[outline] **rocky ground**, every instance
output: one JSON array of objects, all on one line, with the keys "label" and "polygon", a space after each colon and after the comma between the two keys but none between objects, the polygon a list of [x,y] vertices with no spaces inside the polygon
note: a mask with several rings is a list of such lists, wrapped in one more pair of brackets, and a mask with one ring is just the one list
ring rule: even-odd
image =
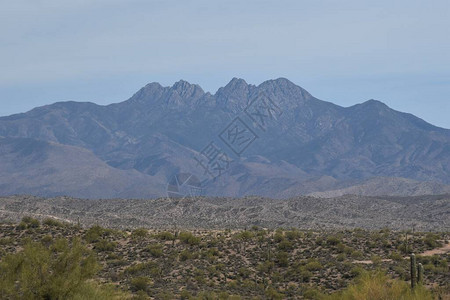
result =
[{"label": "rocky ground", "polygon": [[284,200],[280,200],[258,197],[230,198],[208,198],[204,197],[179,199],[164,198],[143,200],[129,199],[114,199],[92,200],[66,197],[46,198],[27,196],[0,197],[0,220],[19,221],[25,214],[40,219],[51,217],[75,224],[79,222],[84,226],[91,226],[96,224],[110,228],[127,229],[142,227],[165,229],[177,228],[192,229],[227,229],[248,228],[254,225],[267,228],[292,227],[304,229],[333,229],[354,228],[375,229],[388,228],[397,230],[442,231],[450,231],[450,194],[438,196],[390,197],[343,196],[335,198],[298,197]]},{"label": "rocky ground", "polygon": [[319,295],[333,293],[345,288],[364,270],[381,269],[392,277],[404,281],[409,281],[409,254],[414,251],[425,270],[425,285],[437,295],[449,295],[448,241],[450,237],[449,232],[431,233],[383,230],[369,231],[363,229],[318,231],[291,229],[266,230],[255,226],[246,230],[160,230],[138,229],[131,231],[108,229],[97,226],[88,229],[45,218],[42,223],[26,216],[20,224],[0,223],[0,261],[6,254],[19,252],[28,239],[39,242],[50,248],[62,238],[67,239],[80,238],[96,255],[102,267],[95,280],[115,285],[126,292],[132,293],[139,299],[189,299],[193,296],[202,299],[318,299]]}]

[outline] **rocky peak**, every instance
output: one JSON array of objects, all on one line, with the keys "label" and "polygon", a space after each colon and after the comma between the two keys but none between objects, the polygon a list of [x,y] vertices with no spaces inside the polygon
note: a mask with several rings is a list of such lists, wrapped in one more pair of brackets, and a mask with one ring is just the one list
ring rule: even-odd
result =
[{"label": "rocky peak", "polygon": [[229,91],[239,90],[246,89],[248,86],[247,82],[243,79],[234,77],[224,88],[224,90]]},{"label": "rocky peak", "polygon": [[153,82],[146,85],[133,95],[127,102],[132,103],[145,103],[161,97],[161,96],[164,92],[166,88],[165,88],[158,83],[157,82]]},{"label": "rocky peak", "polygon": [[226,86],[221,88],[216,92],[215,96],[220,107],[222,107],[233,111],[238,110],[242,110],[247,103],[249,97],[250,89],[254,87],[254,86],[247,84],[244,79],[237,78],[233,78]]},{"label": "rocky peak", "polygon": [[198,85],[194,84],[190,84],[189,82],[182,80],[180,80],[174,84],[171,88],[171,90],[177,92],[180,97],[185,98],[196,98],[196,99],[204,95],[205,93],[202,88]]},{"label": "rocky peak", "polygon": [[313,97],[304,89],[285,78],[278,78],[278,79],[266,81],[259,85],[258,88],[269,94],[280,94],[291,97],[296,95],[304,98]]}]

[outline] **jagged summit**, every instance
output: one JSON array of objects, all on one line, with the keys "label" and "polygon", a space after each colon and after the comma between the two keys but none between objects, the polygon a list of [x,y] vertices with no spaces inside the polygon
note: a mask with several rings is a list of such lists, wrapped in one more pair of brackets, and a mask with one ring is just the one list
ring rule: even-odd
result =
[{"label": "jagged summit", "polygon": [[190,84],[189,82],[182,80],[178,80],[170,89],[170,90],[175,91],[180,97],[192,99],[197,99],[204,95],[205,93],[204,91],[199,85],[195,84]]},{"label": "jagged summit", "polygon": [[219,96],[224,95],[240,94],[243,91],[248,91],[249,87],[249,84],[243,79],[234,77],[228,84],[223,87],[219,88],[215,95]]}]

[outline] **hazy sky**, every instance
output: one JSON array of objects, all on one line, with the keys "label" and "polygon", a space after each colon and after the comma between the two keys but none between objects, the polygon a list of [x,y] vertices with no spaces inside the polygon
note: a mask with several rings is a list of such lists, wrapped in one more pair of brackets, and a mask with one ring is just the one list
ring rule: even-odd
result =
[{"label": "hazy sky", "polygon": [[10,1],[0,0],[0,115],[24,112],[36,106],[66,100],[87,101],[103,104],[124,101],[146,83],[154,81],[169,85],[180,79],[199,84],[207,91],[214,92],[234,77],[244,78],[248,83],[259,84],[264,80],[285,77],[309,91],[317,98],[348,106],[370,99],[378,99],[399,110],[414,113],[425,120],[450,129],[450,0],[402,1],[337,1],[326,0],[296,1],[185,1],[92,0],[52,1],[48,0]]}]

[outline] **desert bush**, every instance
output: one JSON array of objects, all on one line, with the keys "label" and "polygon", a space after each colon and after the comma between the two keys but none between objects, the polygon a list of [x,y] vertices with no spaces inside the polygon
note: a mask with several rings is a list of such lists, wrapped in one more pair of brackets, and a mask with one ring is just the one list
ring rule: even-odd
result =
[{"label": "desert bush", "polygon": [[182,300],[186,300],[191,299],[192,296],[190,292],[186,290],[182,290],[180,294],[180,299]]},{"label": "desert bush", "polygon": [[102,226],[95,225],[88,229],[84,236],[84,239],[89,243],[98,242],[104,233],[104,228],[100,227]]},{"label": "desert bush", "polygon": [[122,291],[118,290],[116,286],[104,284],[103,285],[97,284],[93,282],[88,282],[80,287],[74,294],[70,299],[73,300],[84,300],[88,299],[105,300],[114,300],[129,299],[131,296]]},{"label": "desert bush", "polygon": [[323,297],[323,299],[330,300],[336,299],[343,300],[402,300],[400,299],[409,300],[432,300],[433,298],[431,293],[422,286],[419,286],[412,290],[407,282],[388,278],[383,272],[364,272],[356,281],[353,285],[349,286],[346,290]]},{"label": "desert bush", "polygon": [[238,269],[238,274],[243,278],[248,278],[251,274],[252,273],[250,269],[243,267],[242,267]]},{"label": "desert bush", "polygon": [[114,250],[116,246],[116,243],[114,242],[103,239],[100,239],[99,241],[94,244],[94,249],[99,252],[109,252]]},{"label": "desert bush", "polygon": [[191,252],[187,250],[184,250],[180,252],[179,257],[180,261],[185,261],[189,259],[192,259],[193,256]]},{"label": "desert bush", "polygon": [[346,255],[343,253],[341,253],[337,255],[336,259],[337,261],[341,261],[341,262],[345,260],[346,259]]},{"label": "desert bush", "polygon": [[313,274],[304,267],[301,267],[300,270],[299,274],[299,278],[301,282],[309,282],[310,280],[313,276]]},{"label": "desert bush", "polygon": [[82,245],[80,239],[74,239],[71,244],[66,240],[60,240],[58,248],[52,250],[45,248],[42,244],[33,242],[27,242],[24,247],[23,251],[16,254],[7,255],[0,264],[0,298],[5,299],[87,299],[85,295],[96,295],[95,299],[113,299],[116,292],[106,288],[102,288],[88,281],[95,275],[99,268],[93,253]]},{"label": "desert bush", "polygon": [[27,224],[28,223],[26,223],[22,221],[22,222],[19,223],[16,228],[19,230],[23,230],[27,228],[28,227]]},{"label": "desert bush", "polygon": [[53,238],[52,235],[45,235],[43,238],[42,236],[41,243],[44,245],[48,247],[53,242]]},{"label": "desert bush", "polygon": [[9,237],[4,237],[6,238],[0,238],[0,246],[11,245],[15,242],[14,241],[13,239]]},{"label": "desert bush", "polygon": [[442,244],[438,242],[439,237],[437,234],[429,233],[424,237],[423,241],[426,246],[430,248],[436,248],[442,246]]},{"label": "desert bush", "polygon": [[282,240],[278,245],[278,249],[280,250],[287,251],[292,249],[293,248],[293,244],[290,241],[286,240]]},{"label": "desert bush", "polygon": [[272,300],[284,299],[284,295],[280,293],[275,289],[273,287],[269,287],[266,291],[265,294],[266,298]]},{"label": "desert bush", "polygon": [[321,263],[318,261],[316,260],[312,260],[305,265],[306,270],[311,271],[316,271],[321,269],[322,267]]},{"label": "desert bush", "polygon": [[279,231],[277,231],[274,236],[274,238],[273,236],[275,242],[278,243],[282,242],[284,239],[283,233]]},{"label": "desert bush", "polygon": [[200,238],[196,236],[189,232],[181,232],[178,237],[180,241],[184,243],[192,246],[194,245],[198,245],[200,242]]},{"label": "desert bush", "polygon": [[292,230],[286,232],[285,235],[285,236],[288,240],[293,241],[301,237],[302,236],[301,232],[296,229],[292,229]]},{"label": "desert bush", "polygon": [[334,236],[328,236],[326,240],[327,245],[334,246],[338,245],[339,244],[342,237],[336,236],[332,235]]},{"label": "desert bush", "polygon": [[279,267],[288,267],[289,263],[289,257],[288,253],[281,251],[283,252],[279,252],[276,256],[276,261]]},{"label": "desert bush", "polygon": [[404,259],[402,255],[398,252],[392,252],[390,256],[391,259],[398,262],[403,260]]},{"label": "desert bush", "polygon": [[43,224],[48,226],[57,227],[63,227],[64,225],[63,223],[55,219],[51,218],[47,218],[43,220]]},{"label": "desert bush", "polygon": [[39,220],[28,216],[25,216],[17,227],[17,229],[22,230],[29,228],[37,228],[41,225],[40,224]]},{"label": "desert bush", "polygon": [[134,239],[143,239],[149,236],[148,231],[148,230],[144,228],[139,228],[132,231],[131,236]]},{"label": "desert bush", "polygon": [[[170,300],[175,299],[175,297],[172,292],[167,291],[163,291],[163,292],[158,293],[155,298],[161,300]],[[203,298],[206,299],[208,298]]]},{"label": "desert bush", "polygon": [[382,262],[382,258],[380,256],[376,255],[372,255],[371,258],[372,263],[376,266],[380,265]]},{"label": "desert bush", "polygon": [[145,277],[134,277],[136,278],[132,278],[130,282],[131,289],[134,291],[147,291],[149,284],[150,281],[149,278]]},{"label": "desert bush", "polygon": [[162,256],[163,254],[163,246],[158,244],[151,244],[153,245],[149,245],[146,249],[150,254],[151,256],[157,258]]},{"label": "desert bush", "polygon": [[144,276],[159,277],[162,271],[158,264],[154,262],[148,262],[144,263],[140,263],[133,265],[124,270],[125,275],[127,275],[131,277],[140,276]]},{"label": "desert bush", "polygon": [[351,253],[351,257],[354,259],[362,259],[364,257],[363,254],[359,251],[356,250]]},{"label": "desert bush", "polygon": [[235,235],[236,238],[245,242],[245,241],[249,241],[253,236],[254,234],[252,232],[244,230],[240,232]]},{"label": "desert bush", "polygon": [[350,271],[350,273],[349,271],[351,277],[357,277],[362,275],[365,271],[362,267],[358,266],[353,267]]},{"label": "desert bush", "polygon": [[164,232],[157,233],[154,237],[160,240],[167,241],[171,241],[175,239],[175,236],[171,233],[167,231],[162,231]]}]

